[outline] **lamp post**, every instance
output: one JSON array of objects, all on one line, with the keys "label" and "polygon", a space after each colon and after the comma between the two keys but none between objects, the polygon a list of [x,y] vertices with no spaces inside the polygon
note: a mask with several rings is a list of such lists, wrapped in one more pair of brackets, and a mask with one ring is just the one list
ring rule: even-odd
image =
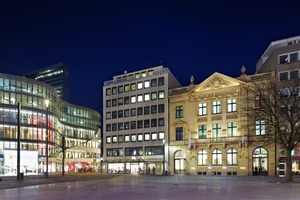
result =
[{"label": "lamp post", "polygon": [[163,175],[167,175],[165,173],[165,139],[161,140],[163,141]]},{"label": "lamp post", "polygon": [[49,104],[49,100],[47,100],[45,101],[46,109],[46,176],[48,179],[48,147],[49,139],[48,136],[49,138],[48,128],[49,130],[48,123],[48,114]]}]

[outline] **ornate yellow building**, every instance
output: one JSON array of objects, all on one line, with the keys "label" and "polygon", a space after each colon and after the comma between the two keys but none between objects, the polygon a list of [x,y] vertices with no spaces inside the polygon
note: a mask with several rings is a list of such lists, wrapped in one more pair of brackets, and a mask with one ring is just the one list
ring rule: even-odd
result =
[{"label": "ornate yellow building", "polygon": [[219,73],[215,73],[198,85],[194,84],[194,79],[192,76],[189,86],[170,90],[169,99],[169,117],[170,121],[169,138],[169,170],[171,174],[180,174],[180,173],[197,175],[275,175],[276,171],[275,146],[271,144],[267,146],[258,142],[257,138],[262,137],[266,128],[263,120],[253,123],[249,121],[246,115],[244,115],[245,107],[243,99],[249,95],[247,89],[253,82],[262,80],[272,77],[272,73],[257,74],[249,76],[245,74],[245,68],[243,67],[241,76],[237,78],[233,78]]}]

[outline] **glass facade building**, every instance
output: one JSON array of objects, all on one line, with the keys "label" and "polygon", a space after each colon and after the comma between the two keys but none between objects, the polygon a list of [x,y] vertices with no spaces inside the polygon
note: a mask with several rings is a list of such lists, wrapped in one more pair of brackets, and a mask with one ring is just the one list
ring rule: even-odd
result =
[{"label": "glass facade building", "polygon": [[[17,174],[17,157],[18,125],[18,116],[20,116],[20,152],[21,156],[20,165],[20,171],[26,174],[38,174],[46,171],[46,147],[48,146],[48,168],[50,172],[62,171],[62,156],[65,151],[65,171],[72,171],[76,172],[85,171],[98,171],[100,163],[100,114],[94,110],[69,103],[60,98],[55,88],[42,82],[18,76],[0,73],[0,175],[12,175]],[[65,137],[65,148],[63,148],[62,137]],[[48,129],[48,145],[46,143],[47,131]],[[18,105],[22,105],[19,113],[18,109]],[[46,108],[46,100],[50,102]]]}]

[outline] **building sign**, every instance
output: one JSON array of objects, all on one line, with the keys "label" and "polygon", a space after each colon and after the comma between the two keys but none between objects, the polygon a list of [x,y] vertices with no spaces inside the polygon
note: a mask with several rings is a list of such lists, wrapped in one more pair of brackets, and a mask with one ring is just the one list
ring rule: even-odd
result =
[{"label": "building sign", "polygon": [[[38,152],[36,151],[23,151],[23,149],[20,153],[20,172],[25,174],[38,174]],[[17,173],[17,151],[15,150],[5,150],[4,153],[4,174],[7,175],[16,175]]]}]

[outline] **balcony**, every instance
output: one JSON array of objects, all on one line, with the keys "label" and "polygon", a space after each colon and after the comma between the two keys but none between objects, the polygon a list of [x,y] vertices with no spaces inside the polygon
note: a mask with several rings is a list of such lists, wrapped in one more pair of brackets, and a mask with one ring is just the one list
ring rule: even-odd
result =
[{"label": "balcony", "polygon": [[200,139],[196,139],[192,138],[192,144],[194,145],[201,144],[216,144],[214,143],[223,144],[227,144],[242,143],[246,143],[248,142],[248,138],[247,136],[243,136],[225,137],[211,138],[207,138],[204,136],[203,135]]}]

